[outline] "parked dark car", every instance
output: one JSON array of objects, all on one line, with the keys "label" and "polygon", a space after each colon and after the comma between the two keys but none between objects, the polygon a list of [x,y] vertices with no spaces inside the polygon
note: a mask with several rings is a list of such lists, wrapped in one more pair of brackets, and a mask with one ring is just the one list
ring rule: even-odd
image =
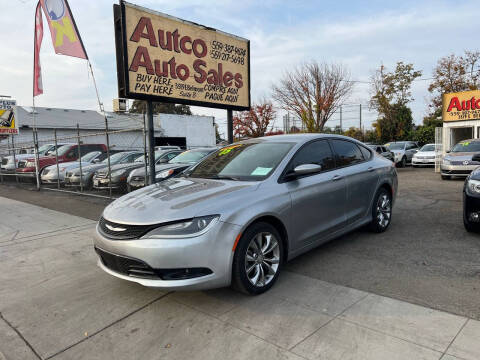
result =
[{"label": "parked dark car", "polygon": [[378,154],[384,157],[393,162],[394,160],[394,154],[390,151],[384,146],[382,145],[372,144],[368,144],[368,146],[372,149]]},{"label": "parked dark car", "polygon": [[[218,149],[216,148],[197,148],[197,149],[185,151],[179,155],[170,160],[166,163],[161,163],[155,166],[156,181],[162,181],[172,177],[180,173],[186,169],[198,163],[211,153]],[[130,176],[127,180],[127,190],[130,192],[145,186],[145,168],[140,168],[131,172]]]},{"label": "parked dark car", "polygon": [[[473,171],[469,174],[465,181],[463,191],[463,217],[465,229],[470,232],[480,232],[480,166]],[[472,156],[472,161],[480,162],[480,152]]]}]

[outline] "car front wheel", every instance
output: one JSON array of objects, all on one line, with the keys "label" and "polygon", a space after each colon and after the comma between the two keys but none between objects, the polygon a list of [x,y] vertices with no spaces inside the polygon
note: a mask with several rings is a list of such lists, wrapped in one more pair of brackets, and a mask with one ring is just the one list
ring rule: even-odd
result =
[{"label": "car front wheel", "polygon": [[388,190],[384,188],[380,188],[377,193],[373,203],[372,212],[372,221],[369,227],[372,232],[380,233],[386,230],[390,224],[392,216],[392,198],[391,194]]},{"label": "car front wheel", "polygon": [[270,289],[276,281],[280,272],[282,265],[284,253],[283,245],[280,234],[271,224],[263,222],[258,222],[250,226],[241,237],[237,245],[234,256],[232,278],[232,286],[237,290],[247,294],[256,295],[260,294]]}]

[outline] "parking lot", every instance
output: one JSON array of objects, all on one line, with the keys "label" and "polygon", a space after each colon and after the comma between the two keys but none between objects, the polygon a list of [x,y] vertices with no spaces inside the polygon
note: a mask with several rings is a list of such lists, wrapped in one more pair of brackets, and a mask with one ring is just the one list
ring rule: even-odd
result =
[{"label": "parking lot", "polygon": [[0,359],[56,359],[249,358],[321,358],[330,359],[361,358],[350,354],[369,354],[380,346],[382,359],[422,358],[427,359],[479,359],[480,353],[478,347],[479,323],[467,318],[480,320],[480,236],[465,232],[462,222],[462,180],[443,181],[430,169],[399,169],[399,187],[392,225],[387,232],[377,235],[358,230],[295,259],[285,267],[279,282],[272,291],[258,297],[247,297],[227,289],[188,293],[169,293],[146,288],[110,277],[95,266],[96,258],[91,245],[94,225],[107,201],[68,194],[35,191],[10,185],[0,185],[1,209],[9,209],[0,220]]}]

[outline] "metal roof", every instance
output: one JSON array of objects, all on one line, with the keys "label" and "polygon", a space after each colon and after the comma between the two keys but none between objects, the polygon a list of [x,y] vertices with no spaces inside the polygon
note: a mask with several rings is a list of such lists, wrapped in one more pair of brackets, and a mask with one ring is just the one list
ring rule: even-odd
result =
[{"label": "metal roof", "polygon": [[[93,110],[83,110],[41,107],[35,107],[35,118],[37,128],[52,129],[72,129],[76,128],[78,124],[81,129],[105,129],[105,122],[103,114]],[[108,125],[110,130],[118,130],[143,128],[143,114],[107,112]],[[23,127],[33,128],[33,107],[17,106],[17,125],[20,130]],[[153,117],[156,118],[160,115],[160,120],[180,119],[186,117],[209,118],[213,121],[213,117],[199,116],[193,115],[160,114]]]}]

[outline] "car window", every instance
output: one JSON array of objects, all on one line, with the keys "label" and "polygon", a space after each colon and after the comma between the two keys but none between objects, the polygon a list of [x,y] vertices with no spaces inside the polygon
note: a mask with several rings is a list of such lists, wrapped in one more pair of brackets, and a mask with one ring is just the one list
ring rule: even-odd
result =
[{"label": "car window", "polygon": [[316,164],[321,166],[323,171],[333,169],[335,165],[334,161],[334,157],[330,147],[327,140],[321,140],[312,142],[302,147],[294,156],[291,163],[289,170],[293,170],[297,166],[305,164]]},{"label": "car window", "polygon": [[406,150],[409,150],[417,148],[416,144],[409,143],[408,145],[407,143]]},{"label": "car window", "polygon": [[352,142],[348,141],[335,139],[336,140],[330,140],[332,144],[335,153],[336,159],[336,166],[340,167],[352,165],[364,161],[364,158],[360,150],[357,145]]},{"label": "car window", "polygon": [[[370,159],[371,155],[371,152],[369,150],[362,146],[359,146],[360,149],[365,160],[366,159]],[[382,151],[381,147],[377,147],[377,153],[381,154]]]},{"label": "car window", "polygon": [[389,151],[384,147],[381,147],[382,153],[385,152]]},{"label": "car window", "polygon": [[170,160],[177,156],[179,153],[180,152],[171,152],[173,153],[168,153],[167,155],[167,159]]}]

